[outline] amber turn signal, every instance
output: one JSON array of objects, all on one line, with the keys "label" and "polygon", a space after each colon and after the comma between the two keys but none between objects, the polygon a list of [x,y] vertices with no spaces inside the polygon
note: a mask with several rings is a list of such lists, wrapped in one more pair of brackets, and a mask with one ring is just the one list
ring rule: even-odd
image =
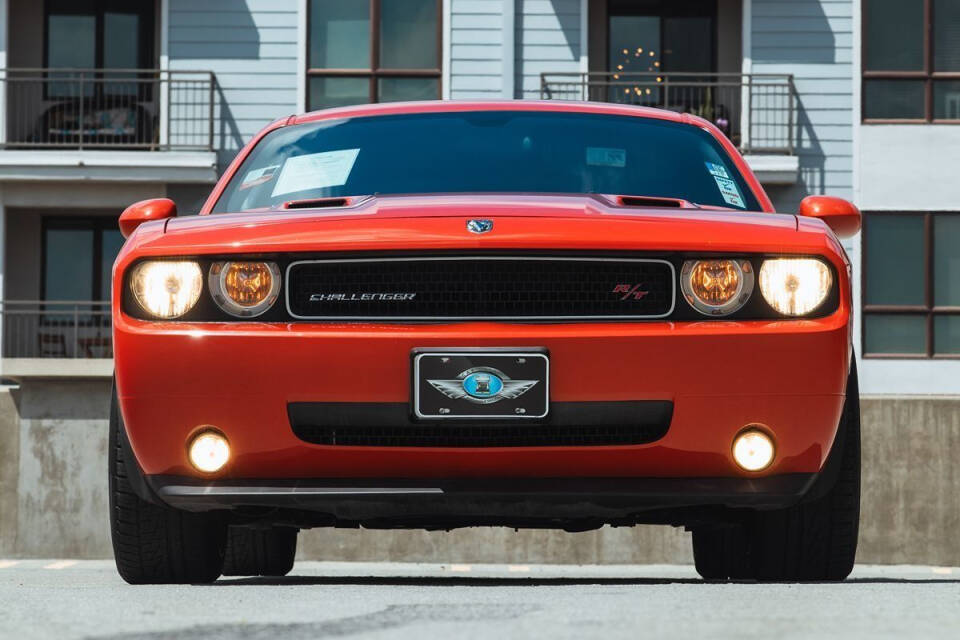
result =
[{"label": "amber turn signal", "polygon": [[685,262],[682,269],[681,286],[685,297],[691,306],[705,315],[727,315],[734,312],[743,306],[749,298],[753,288],[754,278],[752,267],[748,261],[739,261],[731,259],[712,259]]},{"label": "amber turn signal", "polygon": [[229,314],[240,317],[251,317],[260,315],[268,310],[276,301],[280,287],[280,274],[277,265],[271,262],[232,262],[217,262],[211,265],[209,279],[210,290],[218,306]]}]

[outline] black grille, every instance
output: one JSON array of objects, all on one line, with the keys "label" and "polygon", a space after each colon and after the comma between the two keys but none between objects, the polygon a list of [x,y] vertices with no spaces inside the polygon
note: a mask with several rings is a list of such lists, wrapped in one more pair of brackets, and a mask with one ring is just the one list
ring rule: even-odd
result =
[{"label": "black grille", "polygon": [[673,306],[674,288],[673,266],[663,260],[633,259],[497,257],[444,257],[438,258],[308,261],[294,263],[288,268],[287,285],[289,312],[296,317],[328,319],[515,319],[660,317],[667,315]]},{"label": "black grille", "polygon": [[292,428],[297,437],[308,443],[331,446],[448,448],[493,447],[605,446],[646,444],[660,439],[667,432],[672,414],[672,403],[668,401],[554,403],[549,417],[545,422],[516,421],[447,421],[411,422],[406,404],[292,403],[288,408]]}]

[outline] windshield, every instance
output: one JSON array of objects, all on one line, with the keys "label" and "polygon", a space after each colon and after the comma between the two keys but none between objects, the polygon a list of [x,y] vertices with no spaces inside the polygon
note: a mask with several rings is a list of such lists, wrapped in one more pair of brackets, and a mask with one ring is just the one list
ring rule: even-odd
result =
[{"label": "windshield", "polygon": [[523,111],[474,111],[372,116],[323,121],[280,128],[266,135],[240,167],[213,209],[215,213],[281,207],[288,201],[344,196],[421,193],[593,193],[678,198],[699,204],[760,211],[757,201],[721,145],[709,133],[691,125],[649,118],[589,113]]}]

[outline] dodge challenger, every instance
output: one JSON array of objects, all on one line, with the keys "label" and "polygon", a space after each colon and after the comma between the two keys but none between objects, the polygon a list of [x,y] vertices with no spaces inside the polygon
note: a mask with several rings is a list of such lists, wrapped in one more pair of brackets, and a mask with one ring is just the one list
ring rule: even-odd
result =
[{"label": "dodge challenger", "polygon": [[130,583],[206,583],[224,575],[285,575],[293,564],[299,530],[317,527],[444,530],[485,525],[582,531],[606,526],[669,525],[690,530],[697,571],[707,580],[842,580],[853,567],[857,541],[860,485],[860,437],[857,378],[852,350],[851,266],[839,239],[859,232],[861,214],[850,202],[826,196],[807,196],[796,213],[778,213],[742,156],[715,126],[692,115],[613,104],[507,101],[402,103],[341,108],[288,117],[270,124],[239,152],[197,215],[178,217],[175,203],[162,198],[131,204],[118,221],[127,240],[114,265],[112,296],[115,379],[110,425],[109,473],[112,537],[119,574]]}]

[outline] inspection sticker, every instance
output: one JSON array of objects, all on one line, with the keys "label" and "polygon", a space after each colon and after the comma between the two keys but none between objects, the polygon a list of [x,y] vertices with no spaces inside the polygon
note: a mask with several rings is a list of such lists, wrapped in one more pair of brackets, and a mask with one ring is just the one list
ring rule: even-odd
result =
[{"label": "inspection sticker", "polygon": [[283,194],[315,189],[344,185],[348,179],[360,150],[360,148],[322,152],[313,154],[291,157],[285,161],[271,196],[273,197]]},{"label": "inspection sticker", "polygon": [[607,166],[621,168],[625,167],[626,163],[626,149],[587,147],[586,152],[586,161],[588,165],[599,166]]},{"label": "inspection sticker", "polygon": [[709,173],[714,176],[726,179],[729,179],[730,177],[723,165],[709,162],[705,162],[706,167]]}]

